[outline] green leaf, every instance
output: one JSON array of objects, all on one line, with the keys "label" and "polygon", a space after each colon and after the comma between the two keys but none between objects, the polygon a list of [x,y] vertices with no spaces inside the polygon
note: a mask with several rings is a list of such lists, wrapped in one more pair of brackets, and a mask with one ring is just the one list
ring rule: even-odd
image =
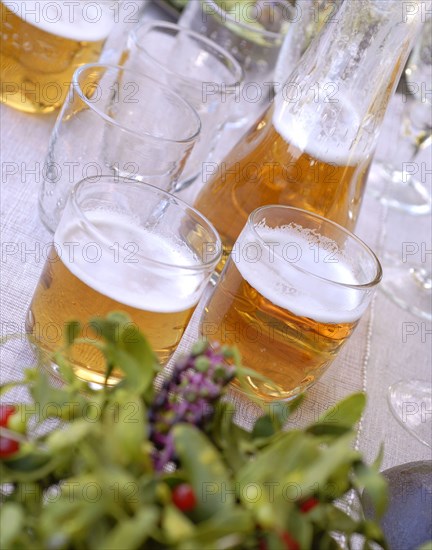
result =
[{"label": "green leaf", "polygon": [[281,430],[291,414],[299,407],[304,400],[304,396],[303,394],[289,402],[276,402],[264,406],[264,409],[267,410],[267,414],[257,419],[252,432],[253,439],[264,439],[270,437]]},{"label": "green leaf", "polygon": [[320,534],[319,539],[318,545],[319,550],[340,550],[340,547],[332,536],[328,532],[324,532]]},{"label": "green leaf", "polygon": [[236,473],[237,489],[240,500],[245,507],[253,510],[261,525],[264,517],[265,522],[284,530],[287,519],[293,508],[295,501],[314,491],[310,487],[306,487],[301,484],[308,471],[314,467],[320,455],[319,442],[312,437],[295,430],[279,434],[272,439],[270,444],[258,453],[254,460],[250,461]]},{"label": "green leaf", "polygon": [[252,436],[254,439],[261,438],[266,438],[270,437],[275,434],[275,429],[273,421],[269,415],[265,415],[257,419],[254,425],[252,432]]},{"label": "green leaf", "polygon": [[104,352],[109,360],[115,366],[124,372],[125,378],[121,383],[121,388],[129,388],[140,393],[147,390],[154,377],[154,370],[151,368],[144,367],[144,365],[127,351],[120,348],[105,348]]},{"label": "green leaf", "polygon": [[318,525],[324,530],[343,532],[349,534],[354,533],[357,527],[357,522],[352,517],[348,515],[340,509],[330,504],[320,504],[307,514],[308,519]]},{"label": "green leaf", "polygon": [[281,401],[273,402],[266,406],[268,409],[268,414],[278,422],[279,422],[282,427],[293,413],[301,406],[305,399],[305,394],[301,394],[287,402]]},{"label": "green leaf", "polygon": [[150,372],[153,374],[160,370],[157,358],[145,336],[140,332],[139,332],[135,326],[131,325],[124,328],[122,335],[122,344],[125,350],[140,363],[142,369]]},{"label": "green leaf", "polygon": [[50,451],[54,453],[64,452],[66,449],[70,449],[76,446],[93,431],[100,427],[95,422],[90,422],[86,419],[79,419],[68,425],[62,430],[55,430],[48,435],[46,439],[46,444]]},{"label": "green leaf", "polygon": [[272,436],[281,430],[291,414],[300,406],[304,399],[304,395],[301,395],[289,402],[277,402],[264,405],[264,409],[267,410],[267,414],[258,418],[252,431],[252,437],[255,439],[266,439]]},{"label": "green leaf", "polygon": [[351,478],[353,463],[351,462],[347,462],[336,470],[328,477],[327,482],[319,487],[317,495],[320,500],[329,501],[333,501],[339,498],[342,498],[345,493],[351,488]]},{"label": "green leaf", "polygon": [[[368,542],[371,541],[377,542],[381,544],[386,548],[385,541],[382,531],[379,525],[372,520],[366,520],[361,522],[357,527],[358,532],[362,533],[366,537]],[[369,545],[373,548],[376,546]]]},{"label": "green leaf", "polygon": [[214,442],[223,452],[224,458],[227,464],[232,470],[236,471],[250,460],[251,454],[256,450],[251,438],[251,434],[233,422],[235,414],[235,407],[233,403],[227,402],[218,402],[215,407],[215,411],[212,424],[211,436]]},{"label": "green leaf", "polygon": [[117,550],[124,548],[131,550],[142,548],[147,539],[156,525],[160,515],[158,509],[154,506],[147,506],[144,508],[140,508],[132,518],[123,520],[114,527],[100,544],[99,547],[105,550]]},{"label": "green leaf", "polygon": [[142,462],[143,454],[143,439],[147,431],[146,412],[143,404],[140,398],[123,390],[115,392],[116,400],[111,402],[105,409],[104,426],[105,433],[110,433],[110,437],[104,439],[105,448],[109,450],[111,460],[116,463],[126,465],[136,460]]},{"label": "green leaf", "polygon": [[63,351],[59,351],[53,355],[53,362],[58,366],[60,375],[65,382],[69,384],[73,384],[73,383],[78,381],[70,361],[65,356]]},{"label": "green leaf", "polygon": [[172,430],[176,452],[180,460],[181,466],[193,488],[199,504],[194,515],[200,521],[210,518],[220,510],[232,508],[235,499],[232,481],[220,455],[217,450],[205,435],[194,426],[187,424],[177,424]]},{"label": "green leaf", "polygon": [[384,514],[388,504],[388,485],[386,479],[373,467],[369,467],[361,461],[353,467],[355,471],[354,484],[360,492],[364,488],[365,493],[370,499],[378,516],[380,517]]},{"label": "green leaf", "polygon": [[89,325],[96,334],[101,337],[101,339],[115,346],[119,344],[120,340],[120,335],[122,330],[122,326],[130,321],[129,317],[116,312],[111,314],[105,318],[97,317],[90,319]]},{"label": "green leaf", "polygon": [[18,382],[13,382],[2,384],[0,387],[0,396],[1,396],[7,393],[17,387],[26,385],[26,381],[16,381]]},{"label": "green leaf", "polygon": [[378,454],[372,465],[372,469],[373,468],[377,471],[379,471],[380,468],[384,457],[384,445],[382,444],[381,443]]},{"label": "green leaf", "polygon": [[20,454],[17,458],[6,461],[0,461],[0,478],[3,483],[12,482],[25,483],[37,480],[43,478],[53,471],[62,458],[58,456],[53,456],[46,452],[34,450],[34,446],[29,446],[31,447],[22,449]]},{"label": "green leaf", "polygon": [[351,428],[360,420],[366,405],[366,397],[364,393],[357,393],[349,396],[332,407],[327,410],[318,420],[315,425],[325,424],[323,425],[337,425]]},{"label": "green leaf", "polygon": [[81,333],[81,325],[79,321],[71,321],[66,325],[65,338],[65,342],[67,347],[71,346],[80,335]]},{"label": "green leaf", "polygon": [[[107,503],[104,499],[93,500],[92,486],[83,483],[79,485],[79,490],[70,492],[72,487],[69,487],[66,495],[58,499],[56,497],[43,508],[38,523],[38,529],[45,540],[44,548],[48,548],[53,546],[52,539],[61,538],[67,541],[71,539],[87,538],[92,531],[94,525],[101,521],[104,514]],[[92,501],[82,498],[85,494],[92,495]],[[85,547],[85,545],[72,544],[64,547]],[[71,483],[70,480],[64,480],[66,484]]]},{"label": "green leaf", "polygon": [[152,390],[152,385],[155,373],[159,371],[159,366],[157,358],[144,335],[140,332],[127,315],[121,312],[112,312],[105,318],[95,318],[90,321],[90,325],[96,333],[101,335],[107,343],[99,347],[107,360],[108,376],[113,368],[117,367],[125,373],[125,379],[119,384],[123,387],[133,388],[135,392],[145,395]]},{"label": "green leaf", "polygon": [[[208,520],[202,522],[197,525],[192,535],[188,540],[187,543],[192,544],[201,550],[219,548],[219,541],[228,536],[233,536],[233,542],[236,546],[241,547],[241,543],[244,536],[255,532],[255,523],[250,513],[238,506],[234,508],[224,509]],[[186,543],[181,548],[188,548]]]},{"label": "green leaf", "polygon": [[31,411],[35,411],[37,420],[43,421],[49,418],[59,418],[65,420],[70,420],[73,418],[81,416],[85,411],[88,405],[89,401],[75,390],[55,388],[51,385],[47,376],[44,372],[40,371],[36,375],[30,388],[30,392],[34,401],[34,405],[28,405],[28,415]]},{"label": "green leaf", "polygon": [[141,371],[139,362],[122,348],[118,347],[107,346],[103,351],[109,361],[115,367],[119,368],[125,374],[125,378],[122,383],[122,387],[135,388],[139,388],[141,380]]},{"label": "green leaf", "polygon": [[0,523],[0,548],[5,549],[11,548],[16,538],[20,533],[23,527],[25,517],[23,508],[19,504],[12,502],[7,502],[1,506]]},{"label": "green leaf", "polygon": [[432,540],[421,545],[417,550],[432,550]]},{"label": "green leaf", "polygon": [[[297,469],[283,478],[283,483],[292,483],[297,485],[303,497],[306,497],[316,492],[316,488],[325,485],[328,480],[338,469],[359,459],[359,453],[351,448],[355,434],[349,433],[336,440],[326,447],[320,450],[321,451],[314,461],[309,464],[300,465]],[[316,442],[317,448],[320,443]]]},{"label": "green leaf", "polygon": [[307,432],[316,436],[326,437],[330,439],[335,439],[342,436],[348,432],[351,431],[351,427],[343,425],[337,424],[328,423],[324,423],[314,424],[310,426],[306,429]]},{"label": "green leaf", "polygon": [[252,484],[257,484],[262,485],[267,482],[272,483],[277,482],[281,491],[280,481],[292,471],[300,467],[305,467],[307,463],[313,461],[318,454],[317,443],[310,437],[305,436],[302,432],[293,430],[289,432],[281,433],[266,447],[256,456],[255,460],[249,462],[242,468],[237,473],[236,477],[241,486]]},{"label": "green leaf", "polygon": [[288,516],[286,522],[286,529],[291,535],[301,546],[301,548],[308,549],[312,548],[312,541],[314,529],[308,517],[298,511],[297,507],[293,507]]},{"label": "green leaf", "polygon": [[194,531],[194,524],[174,506],[169,503],[165,508],[162,517],[162,526],[168,542],[171,544],[175,544],[190,537]]}]

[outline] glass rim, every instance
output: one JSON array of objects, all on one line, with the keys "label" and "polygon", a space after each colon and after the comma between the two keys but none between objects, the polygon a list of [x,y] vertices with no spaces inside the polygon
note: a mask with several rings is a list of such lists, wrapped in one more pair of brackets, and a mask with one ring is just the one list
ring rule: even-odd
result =
[{"label": "glass rim", "polygon": [[[94,112],[104,120],[124,132],[142,139],[144,137],[159,142],[183,144],[181,143],[194,143],[200,134],[201,128],[201,119],[193,106],[179,94],[163,83],[143,73],[134,71],[120,65],[115,65],[107,63],[101,63],[95,62],[82,65],[75,70],[72,79],[72,86],[75,91],[83,102]],[[195,120],[196,130],[189,136],[176,139],[154,135],[148,132],[138,132],[121,124],[101,110],[91,101],[84,94],[80,83],[79,78],[86,70],[100,68],[112,71],[131,73],[139,79],[148,80],[155,86],[167,92],[188,109]]]},{"label": "glass rim", "polygon": [[[285,34],[281,32],[270,31],[264,28],[260,29],[246,23],[238,21],[228,12],[222,8],[213,0],[199,0],[203,3],[210,5],[215,10],[217,15],[221,18],[225,18],[230,21],[231,24],[236,25],[241,28],[257,35],[263,36],[267,38],[284,38]],[[290,4],[286,3],[286,8],[291,10],[294,8]],[[272,0],[273,3],[282,4],[281,0]],[[216,15],[214,14],[207,14],[210,15]]]},{"label": "glass rim", "polygon": [[[299,213],[323,221],[327,224],[332,226],[349,237],[364,249],[372,258],[376,268],[376,276],[369,282],[360,284],[339,282],[314,273],[291,262],[290,266],[298,271],[321,281],[340,287],[362,290],[374,288],[382,279],[383,272],[381,264],[377,256],[369,246],[361,239],[353,233],[339,224],[318,214],[300,208],[283,205],[264,205],[254,210],[249,216],[246,224],[261,243],[266,243],[258,232],[257,227],[254,223],[254,218],[266,210],[271,210],[276,208]],[[274,250],[274,255],[281,260],[286,261]],[[288,219],[286,223],[290,223]]]},{"label": "glass rim", "polygon": [[152,265],[166,269],[166,268],[193,273],[204,271],[217,265],[221,258],[223,249],[222,242],[219,234],[211,222],[196,209],[172,194],[146,182],[138,182],[130,178],[106,174],[84,178],[75,184],[71,192],[70,199],[70,203],[78,220],[82,221],[85,225],[86,229],[90,228],[91,233],[98,239],[98,243],[109,245],[113,243],[108,242],[102,232],[96,228],[92,221],[88,218],[78,203],[78,195],[81,189],[90,183],[101,184],[101,181],[113,183],[118,186],[120,190],[125,187],[150,191],[153,196],[160,195],[161,201],[166,200],[171,204],[180,207],[189,218],[194,218],[201,226],[206,228],[213,234],[216,247],[214,259],[206,262],[202,261],[197,265],[180,265],[160,261],[139,252],[137,254],[140,258],[146,261],[147,265]]},{"label": "glass rim", "polygon": [[202,80],[183,75],[168,67],[158,59],[152,55],[139,43],[138,34],[142,29],[151,30],[160,28],[165,29],[175,30],[178,34],[182,33],[191,36],[198,41],[206,45],[217,52],[226,59],[227,59],[234,69],[234,75],[235,81],[227,83],[223,82],[226,87],[233,88],[243,82],[244,78],[244,71],[241,65],[232,54],[217,43],[206,36],[175,23],[159,20],[144,21],[129,33],[136,47],[158,65],[164,69],[167,73],[180,78],[186,82],[195,83],[201,87],[204,80]]}]

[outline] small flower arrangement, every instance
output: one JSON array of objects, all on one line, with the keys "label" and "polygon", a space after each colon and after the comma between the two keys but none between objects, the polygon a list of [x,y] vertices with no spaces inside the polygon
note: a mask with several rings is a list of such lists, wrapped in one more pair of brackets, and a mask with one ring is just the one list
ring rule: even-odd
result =
[{"label": "small flower arrangement", "polygon": [[[129,319],[115,312],[104,319],[93,319],[92,326],[103,338],[97,345],[106,359],[107,375],[115,368],[123,369],[124,377],[117,385],[96,390],[76,377],[66,356],[76,341],[72,335],[65,349],[54,357],[65,383],[60,389],[52,386],[43,368],[28,369],[22,382],[3,385],[2,395],[19,383],[28,389],[32,403],[0,406],[0,468],[2,496],[0,547],[10,549],[164,549],[193,550],[238,549],[299,550],[339,548],[342,540],[348,549],[355,534],[363,537],[364,548],[387,546],[377,522],[344,512],[340,501],[349,494],[355,496],[366,490],[378,514],[382,514],[386,505],[386,485],[378,470],[378,462],[369,467],[352,445],[355,437],[354,427],[366,405],[363,393],[348,397],[304,430],[283,431],[283,424],[301,400],[281,404],[258,418],[251,432],[234,423],[235,406],[226,397],[227,384],[236,376],[240,379],[248,374],[233,348],[211,349],[206,342],[198,342],[189,356],[178,362],[170,373],[161,373],[154,355],[143,335],[137,331],[131,339]],[[154,383],[158,375],[165,376],[158,392]],[[77,334],[77,324],[70,324],[68,334]]]}]

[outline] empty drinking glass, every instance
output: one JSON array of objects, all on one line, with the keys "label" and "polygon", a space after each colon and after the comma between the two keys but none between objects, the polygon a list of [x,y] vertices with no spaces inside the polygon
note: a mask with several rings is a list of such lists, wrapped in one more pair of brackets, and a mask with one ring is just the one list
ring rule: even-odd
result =
[{"label": "empty drinking glass", "polygon": [[299,10],[286,0],[273,0],[269,1],[255,0],[248,2],[227,2],[219,0],[194,0],[189,2],[180,19],[179,24],[211,38],[234,56],[243,68],[245,75],[241,93],[241,99],[231,121],[233,126],[242,126],[252,122],[274,97],[274,88],[273,76],[280,50],[286,33],[290,25],[301,17]]},{"label": "empty drinking glass", "polygon": [[122,176],[153,184],[165,190],[172,190],[199,135],[200,121],[196,111],[181,97],[168,87],[145,75],[121,67],[102,64],[88,64],[75,71],[68,97],[60,113],[52,134],[43,171],[43,181],[39,199],[41,219],[54,233],[73,185],[84,178],[105,175]]},{"label": "empty drinking glass", "polygon": [[225,123],[232,112],[232,108],[239,99],[240,90],[243,74],[241,67],[234,57],[214,42],[201,35],[174,24],[161,21],[145,22],[131,32],[129,40],[128,50],[124,65],[131,69],[141,71],[159,80],[184,97],[197,111],[201,120],[201,132],[200,137],[187,163],[176,190],[182,189],[196,178],[201,171],[201,165],[213,149]]}]

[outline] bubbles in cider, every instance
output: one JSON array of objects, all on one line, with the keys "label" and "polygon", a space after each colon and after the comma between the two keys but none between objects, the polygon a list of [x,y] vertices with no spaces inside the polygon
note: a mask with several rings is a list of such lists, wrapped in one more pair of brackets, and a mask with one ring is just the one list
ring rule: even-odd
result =
[{"label": "bubbles in cider", "polygon": [[285,141],[311,157],[329,164],[337,166],[354,166],[360,162],[361,156],[355,146],[360,127],[360,118],[357,113],[355,106],[342,96],[331,102],[312,102],[303,106],[299,114],[288,112],[293,108],[291,104],[280,100],[282,98],[275,98],[275,109],[272,120],[275,129]]},{"label": "bubbles in cider", "polygon": [[260,224],[253,230],[248,226],[243,230],[215,289],[206,306],[202,326],[203,333],[209,340],[237,346],[245,364],[268,378],[269,383],[253,377],[247,377],[252,390],[262,399],[286,399],[301,392],[313,383],[331,362],[352,333],[367,305],[363,293],[354,287],[359,283],[354,275],[350,260],[337,246],[335,242],[300,227],[292,226],[273,228]]},{"label": "bubbles in cider", "polygon": [[[336,285],[333,289],[326,283],[329,280],[346,285],[358,285],[349,265],[349,261],[329,239],[317,240],[317,236],[313,234],[308,236],[307,231],[290,227],[274,228],[259,226],[259,239],[249,228],[245,228],[236,244],[233,254],[233,261],[244,279],[270,302],[301,317],[306,317],[321,323],[343,323],[354,322],[361,317],[364,307],[358,300],[359,295],[355,289],[345,288],[341,291]],[[260,254],[251,260],[247,250],[253,250],[252,255]],[[325,292],[321,287],[321,278],[325,281]]]}]

